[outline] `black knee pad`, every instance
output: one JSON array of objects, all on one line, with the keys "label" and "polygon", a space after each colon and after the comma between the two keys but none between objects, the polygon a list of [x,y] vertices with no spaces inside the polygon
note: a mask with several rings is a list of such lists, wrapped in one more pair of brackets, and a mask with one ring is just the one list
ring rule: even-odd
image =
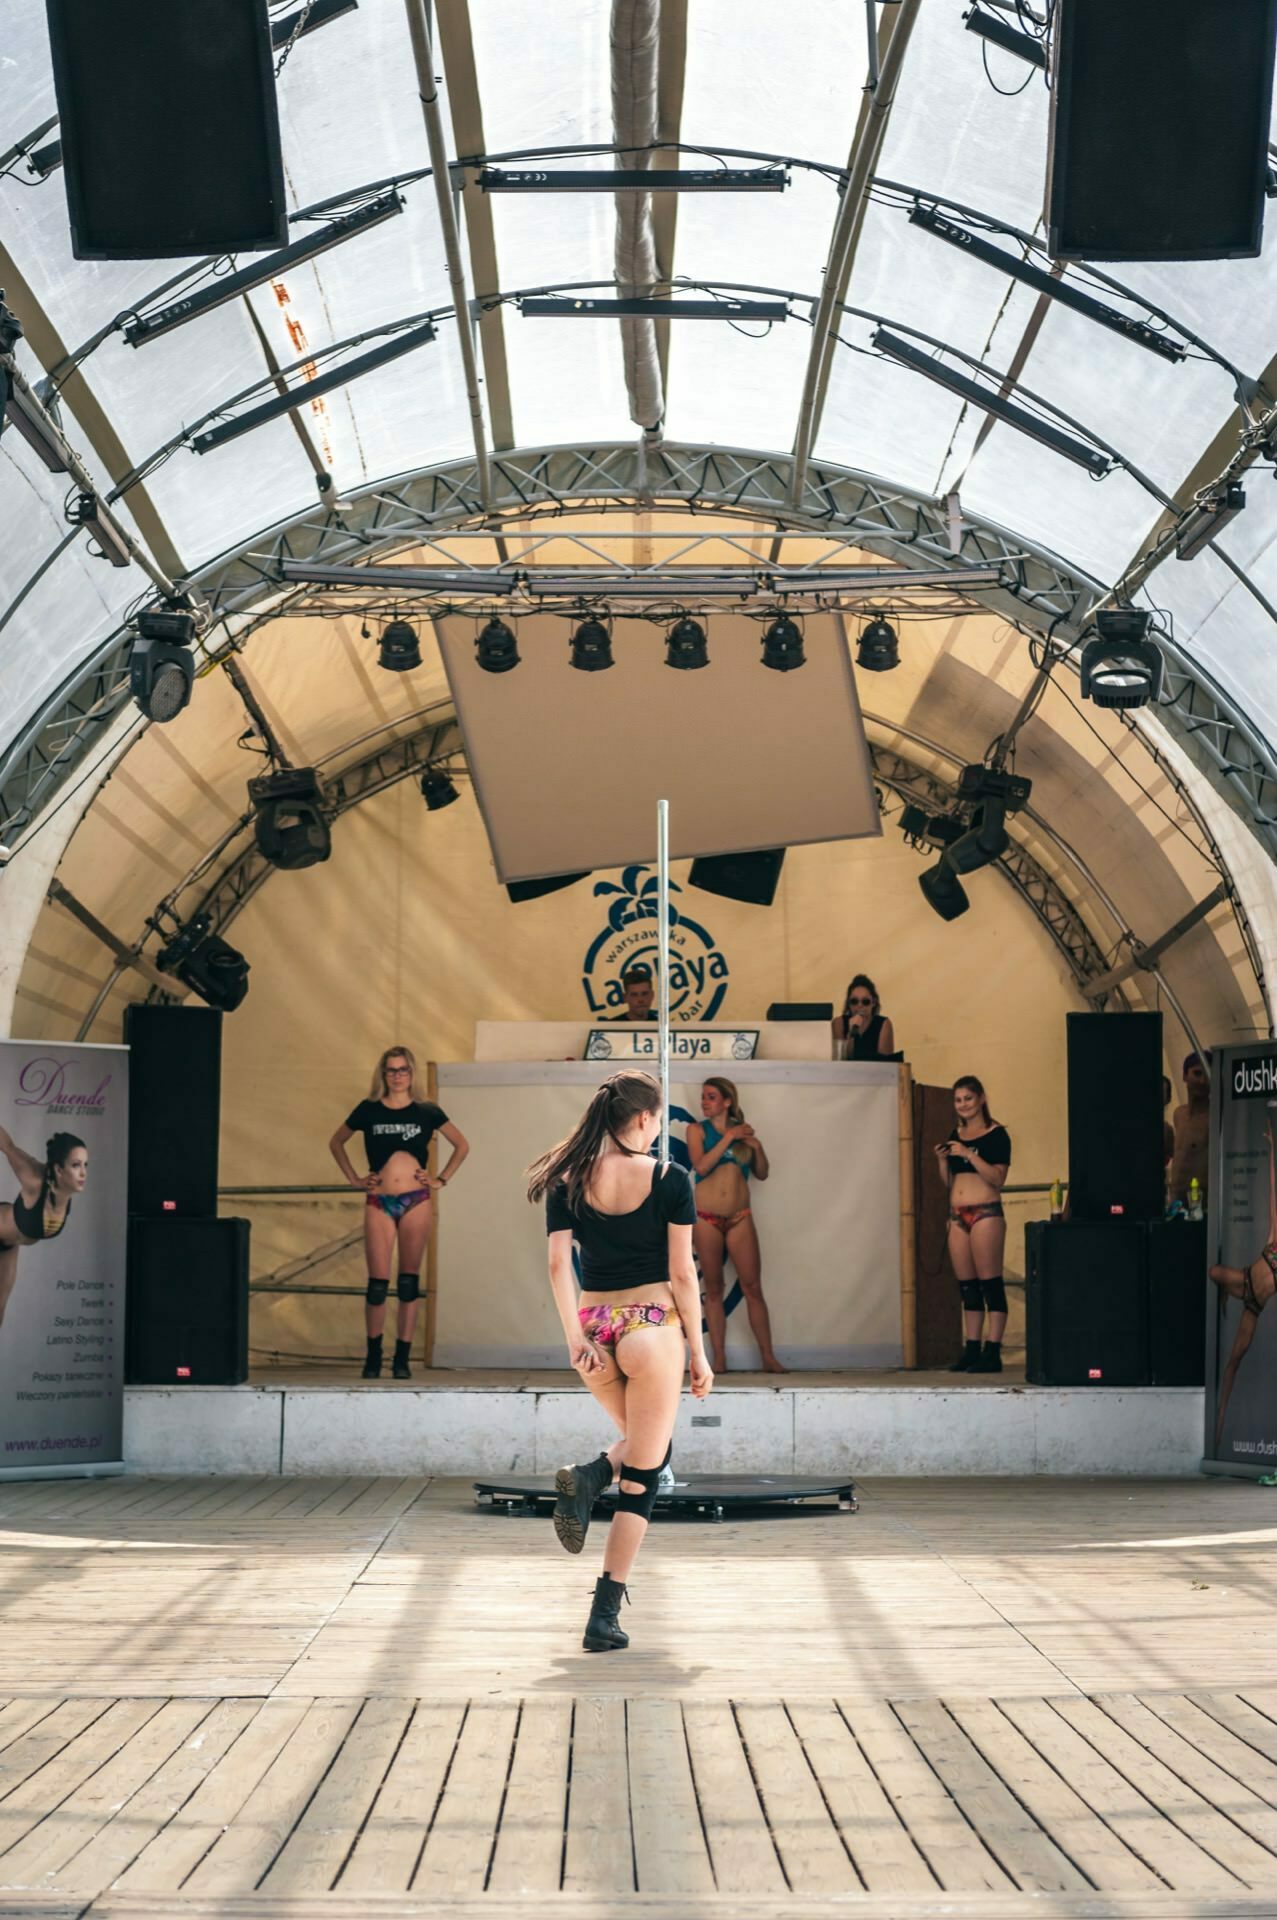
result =
[{"label": "black knee pad", "polygon": [[985,1280],[981,1283],[985,1308],[991,1313],[1005,1313],[1007,1309],[1007,1297],[1002,1276]]},{"label": "black knee pad", "polygon": [[384,1278],[376,1278],[370,1277],[367,1282],[366,1297],[367,1303],[372,1306],[380,1306],[386,1303],[389,1287],[389,1280]]},{"label": "black knee pad", "polygon": [[[656,1499],[660,1476],[661,1468],[639,1469],[622,1463],[619,1473],[617,1511],[635,1513],[649,1520]],[[626,1481],[638,1482],[644,1490],[640,1493],[627,1492],[625,1486]]]},{"label": "black knee pad", "polygon": [[959,1289],[963,1310],[971,1312],[983,1312],[984,1302],[983,1283],[978,1280],[959,1281]]},{"label": "black knee pad", "polygon": [[399,1273],[396,1285],[397,1297],[402,1304],[417,1300],[420,1295],[420,1284],[419,1275],[412,1273]]}]

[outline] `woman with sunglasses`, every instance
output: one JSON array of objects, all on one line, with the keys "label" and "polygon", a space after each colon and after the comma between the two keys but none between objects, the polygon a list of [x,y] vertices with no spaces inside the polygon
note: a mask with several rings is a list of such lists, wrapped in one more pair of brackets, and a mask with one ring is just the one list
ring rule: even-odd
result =
[{"label": "woman with sunglasses", "polygon": [[877,990],[869,976],[859,972],[848,985],[842,1014],[833,1021],[832,1027],[840,1058],[847,1060],[874,1060],[895,1054],[895,1040],[892,1021],[882,1014]]},{"label": "woman with sunglasses", "polygon": [[[329,1140],[330,1150],[348,1184],[366,1190],[364,1238],[367,1262],[366,1317],[367,1350],[362,1377],[380,1378],[391,1257],[398,1252],[396,1345],[392,1369],[394,1379],[410,1379],[409,1357],[420,1295],[420,1269],[433,1221],[432,1193],[446,1185],[469,1153],[468,1141],[437,1105],[427,1100],[418,1081],[415,1057],[407,1047],[395,1046],[383,1053],[375,1069],[369,1098],[359,1103]],[[438,1176],[428,1173],[427,1157],[430,1140],[437,1130],[454,1150]],[[344,1148],[356,1132],[362,1134],[370,1172],[359,1176]]]}]

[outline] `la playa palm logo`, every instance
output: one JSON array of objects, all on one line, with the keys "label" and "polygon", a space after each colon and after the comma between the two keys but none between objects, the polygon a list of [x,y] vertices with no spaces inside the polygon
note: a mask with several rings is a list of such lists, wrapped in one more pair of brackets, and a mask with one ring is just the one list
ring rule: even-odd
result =
[{"label": "la playa palm logo", "polygon": [[[601,880],[592,889],[596,898],[609,898],[606,924],[588,947],[583,963],[582,986],[590,1016],[614,1017],[625,1005],[621,976],[639,961],[657,972],[659,904],[657,875],[643,864],[625,867],[618,881]],[[706,928],[681,910],[671,897],[669,909],[669,984],[671,1016],[679,1020],[714,1020],[723,1002],[729,982],[729,963]],[[682,891],[676,883],[671,883],[671,896]]]}]

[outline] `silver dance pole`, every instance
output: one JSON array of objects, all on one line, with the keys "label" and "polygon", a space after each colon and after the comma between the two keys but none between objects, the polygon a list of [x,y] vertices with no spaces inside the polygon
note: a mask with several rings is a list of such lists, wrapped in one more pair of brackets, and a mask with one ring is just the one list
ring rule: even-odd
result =
[{"label": "silver dance pole", "polygon": [[669,802],[659,799],[657,811],[658,867],[658,971],[659,1045],[661,1104],[660,1158],[663,1162],[669,1160],[669,1078],[670,1056],[669,987]]}]

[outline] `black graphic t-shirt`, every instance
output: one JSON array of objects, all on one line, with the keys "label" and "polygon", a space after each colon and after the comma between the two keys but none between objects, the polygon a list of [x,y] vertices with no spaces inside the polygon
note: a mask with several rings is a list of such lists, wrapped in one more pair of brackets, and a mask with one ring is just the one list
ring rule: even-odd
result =
[{"label": "black graphic t-shirt", "polygon": [[424,1168],[427,1161],[427,1151],[433,1133],[449,1120],[441,1108],[431,1102],[413,1103],[407,1106],[392,1108],[379,1101],[369,1099],[361,1102],[346,1118],[345,1125],[353,1132],[362,1133],[370,1171],[379,1173],[396,1151],[410,1152]]},{"label": "black graphic t-shirt", "polygon": [[[996,1125],[984,1134],[964,1141],[956,1127],[949,1133],[950,1140],[974,1149],[978,1156],[988,1165],[1010,1167],[1012,1157],[1010,1136],[1004,1127]],[[951,1155],[948,1159],[948,1166],[952,1174],[975,1173],[971,1163],[965,1156]]]},{"label": "black graphic t-shirt", "polygon": [[672,1163],[656,1170],[650,1191],[638,1207],[622,1215],[599,1212],[583,1202],[578,1214],[569,1207],[565,1183],[556,1184],[546,1195],[546,1234],[570,1229],[580,1245],[581,1286],[585,1291],[621,1291],[668,1280],[668,1227],[672,1224],[694,1226],[696,1213],[690,1177],[684,1168]]}]

